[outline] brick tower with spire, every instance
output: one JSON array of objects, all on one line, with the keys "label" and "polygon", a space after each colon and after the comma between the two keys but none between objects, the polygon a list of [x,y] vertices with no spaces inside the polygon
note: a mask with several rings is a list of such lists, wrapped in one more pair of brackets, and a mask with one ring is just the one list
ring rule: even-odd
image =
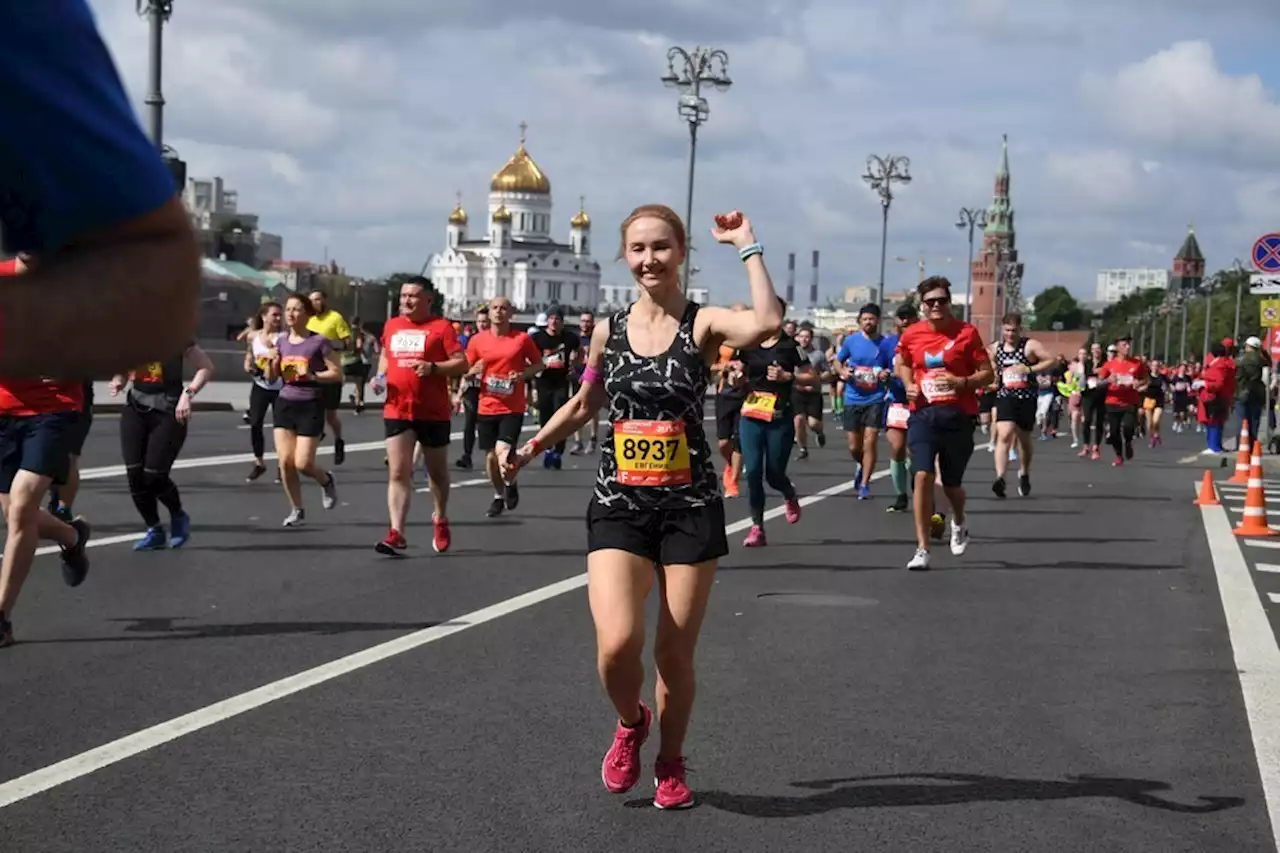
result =
[{"label": "brick tower with spire", "polygon": [[1170,283],[1170,291],[1174,293],[1194,292],[1203,282],[1205,260],[1197,241],[1193,225],[1189,224],[1187,234],[1173,261],[1172,276]]},{"label": "brick tower with spire", "polygon": [[[1006,281],[1010,276],[1020,282],[1024,265],[1018,260],[1014,214],[1010,199],[1010,176],[1006,133],[1003,137],[1001,157],[995,178],[993,199],[986,212],[986,221],[980,253],[972,266],[972,300],[971,321],[985,340],[990,341],[997,337],[1000,320],[1011,307]],[[1003,273],[1001,267],[1002,261],[1008,264]]]}]

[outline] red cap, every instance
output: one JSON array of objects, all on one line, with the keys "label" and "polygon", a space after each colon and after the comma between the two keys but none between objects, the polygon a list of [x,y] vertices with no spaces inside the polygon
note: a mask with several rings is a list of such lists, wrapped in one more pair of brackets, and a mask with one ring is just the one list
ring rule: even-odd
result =
[{"label": "red cap", "polygon": [[1232,338],[1228,337],[1223,340],[1222,344],[1227,347],[1234,347],[1235,343]]}]

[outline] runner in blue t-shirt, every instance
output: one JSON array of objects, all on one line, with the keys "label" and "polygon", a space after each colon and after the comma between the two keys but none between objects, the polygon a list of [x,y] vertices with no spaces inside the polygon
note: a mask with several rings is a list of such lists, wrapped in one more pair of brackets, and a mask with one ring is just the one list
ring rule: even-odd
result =
[{"label": "runner in blue t-shirt", "polygon": [[[887,436],[890,447],[890,474],[896,494],[894,503],[888,508],[888,512],[909,512],[909,475],[907,461],[908,451],[906,437],[909,415],[908,400],[903,382],[895,373],[889,380],[886,397],[886,422]],[[882,339],[881,348],[892,362],[901,333],[905,328],[918,319],[918,311],[913,303],[906,303],[897,308],[895,333]]]},{"label": "runner in blue t-shirt", "polygon": [[141,130],[85,0],[47,0],[20,3],[0,0],[5,20],[5,44],[0,57],[0,221],[5,253],[38,255],[42,262],[0,289],[0,317],[5,333],[0,355],[0,375],[84,377],[101,376],[167,357],[183,349],[195,335],[200,271],[199,251],[168,168]]},{"label": "runner in blue t-shirt", "polygon": [[892,369],[892,351],[887,352],[881,347],[882,340],[878,333],[880,309],[874,302],[860,308],[858,320],[860,329],[847,337],[837,355],[838,371],[845,382],[845,406],[842,418],[850,453],[861,465],[859,476],[858,500],[869,498],[869,481],[876,462],[876,443],[883,419],[886,384]]}]

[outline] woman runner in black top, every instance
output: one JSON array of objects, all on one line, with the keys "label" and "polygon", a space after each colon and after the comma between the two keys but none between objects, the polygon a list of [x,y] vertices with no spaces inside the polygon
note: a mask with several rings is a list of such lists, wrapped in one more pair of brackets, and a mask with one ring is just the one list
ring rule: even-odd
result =
[{"label": "woman runner in black top", "polygon": [[[182,547],[189,538],[190,518],[183,508],[177,487],[169,475],[185,440],[192,410],[191,402],[213,375],[213,365],[207,354],[193,341],[183,352],[163,361],[150,363],[135,370],[127,377],[122,374],[113,377],[109,386],[112,396],[118,395],[128,380],[132,381],[121,416],[121,445],[131,497],[148,529],[134,546],[134,550],[155,550]],[[160,504],[170,511],[171,529],[168,535],[158,516]],[[183,383],[183,366],[188,359],[197,368],[190,384]]]},{"label": "woman runner in black top", "polygon": [[[792,413],[792,394],[797,373],[813,381],[815,374],[812,364],[799,350],[794,338],[781,333],[756,347],[735,352],[734,359],[744,364],[747,394],[741,410],[738,431],[748,489],[748,498],[753,524],[744,542],[745,547],[764,547],[767,543],[764,528],[765,502],[764,480],[784,496],[787,523],[797,523],[802,515],[799,499],[786,471],[795,440],[795,420]],[[784,315],[787,303],[780,301]]]},{"label": "woman runner in black top", "polygon": [[594,494],[588,509],[588,593],[597,635],[599,674],[619,718],[600,772],[606,789],[616,794],[631,790],[641,779],[640,750],[655,716],[640,698],[644,679],[645,601],[658,575],[661,601],[655,643],[657,710],[661,724],[654,805],[660,808],[688,808],[694,801],[686,782],[683,749],[694,695],[694,650],[719,558],[728,553],[723,504],[703,422],[705,389],[720,345],[743,349],[755,346],[778,331],[784,318],[750,224],[738,211],[716,217],[715,240],[734,245],[746,267],[753,309],[737,312],[688,302],[677,276],[688,247],[680,215],[660,204],[638,207],[621,226],[622,252],[641,293],[637,301],[594,329],[580,389],[527,444],[502,462],[508,480],[546,447],[552,446],[591,420],[607,402],[609,411]]}]

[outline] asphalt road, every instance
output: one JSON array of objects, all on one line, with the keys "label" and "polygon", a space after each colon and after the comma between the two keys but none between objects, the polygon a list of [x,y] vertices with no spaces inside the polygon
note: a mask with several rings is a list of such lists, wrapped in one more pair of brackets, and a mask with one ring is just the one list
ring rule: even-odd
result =
[{"label": "asphalt road", "polygon": [[[603,792],[598,771],[613,717],[596,681],[593,635],[581,580],[592,459],[567,460],[564,472],[526,471],[521,508],[495,521],[482,515],[491,496],[483,484],[457,488],[451,505],[455,549],[444,557],[430,553],[427,495],[415,495],[412,558],[393,562],[371,550],[385,531],[385,470],[378,450],[354,451],[337,471],[341,505],[327,514],[309,489],[309,528],[281,530],[288,504],[269,478],[247,485],[243,458],[181,469],[176,476],[194,520],[192,542],[182,551],[135,554],[126,542],[95,547],[89,581],[74,591],[62,586],[54,556],[40,557],[15,618],[19,644],[0,653],[0,842],[11,851],[597,851],[627,848],[721,851],[1225,851],[1275,850],[1259,768],[1209,545],[1189,484],[1199,473],[1175,462],[1194,448],[1195,437],[1176,437],[1122,469],[1077,460],[1062,440],[1039,445],[1033,496],[997,503],[989,491],[991,455],[978,451],[971,469],[973,545],[962,560],[941,549],[930,574],[903,570],[913,550],[909,517],[885,515],[887,479],[867,503],[842,490],[810,503],[799,525],[769,522],[770,548],[747,552],[734,532],[699,646],[699,697],[689,744],[690,780],[701,806],[686,813],[653,810],[649,780],[622,798]],[[85,466],[109,469],[86,483],[79,507],[104,540],[139,532],[117,465],[116,422],[101,417],[86,450]],[[198,414],[184,460],[248,452],[238,415]],[[837,441],[791,468],[803,495],[846,485],[854,468]],[[344,414],[351,446],[381,438],[378,416]],[[301,688],[285,679],[374,647],[372,658],[318,670],[329,679]],[[122,761],[91,749],[157,727],[122,746]],[[10,781],[34,772],[38,790],[27,797]],[[274,683],[280,699],[244,693]],[[744,501],[730,501],[730,520],[746,516]]]}]

